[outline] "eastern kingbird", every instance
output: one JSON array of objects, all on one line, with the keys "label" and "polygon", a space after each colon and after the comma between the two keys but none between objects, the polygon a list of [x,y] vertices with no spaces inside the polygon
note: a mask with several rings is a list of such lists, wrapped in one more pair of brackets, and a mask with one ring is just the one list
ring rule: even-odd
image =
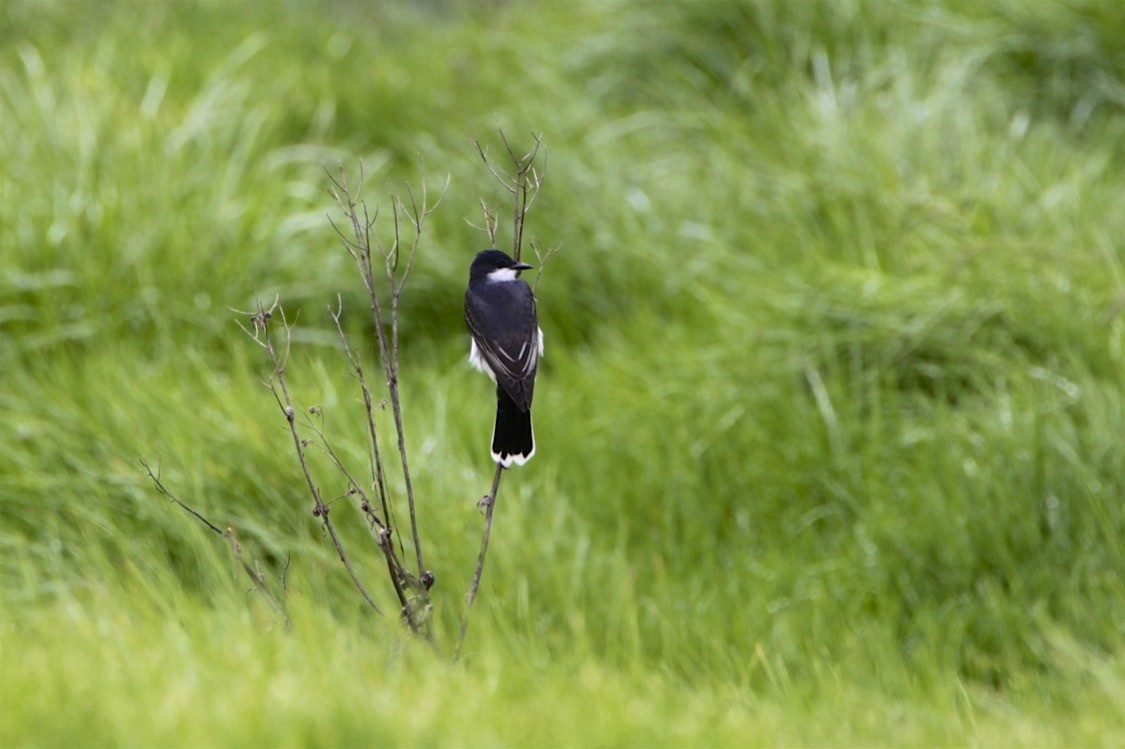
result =
[{"label": "eastern kingbird", "polygon": [[469,283],[465,298],[465,318],[472,338],[469,360],[474,367],[490,376],[497,385],[497,410],[491,449],[493,459],[507,469],[513,464],[522,465],[534,455],[535,449],[530,411],[538,362],[543,353],[543,336],[537,322],[535,297],[529,285],[519,277],[520,272],[533,266],[514,261],[502,251],[491,249],[478,253],[470,267]]}]

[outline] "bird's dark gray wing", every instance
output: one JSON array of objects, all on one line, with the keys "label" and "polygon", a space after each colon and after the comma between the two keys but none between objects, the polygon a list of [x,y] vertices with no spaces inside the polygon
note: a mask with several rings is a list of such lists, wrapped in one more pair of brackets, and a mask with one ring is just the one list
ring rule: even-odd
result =
[{"label": "bird's dark gray wing", "polygon": [[[526,283],[510,282],[490,285],[486,293],[492,296],[487,300],[481,291],[470,288],[465,298],[465,315],[469,330],[482,356],[496,378],[498,385],[503,388],[522,410],[527,410],[531,405],[539,355],[539,332],[534,297]],[[502,318],[496,314],[497,309],[508,310]],[[497,304],[496,295],[503,295],[503,303]]]}]

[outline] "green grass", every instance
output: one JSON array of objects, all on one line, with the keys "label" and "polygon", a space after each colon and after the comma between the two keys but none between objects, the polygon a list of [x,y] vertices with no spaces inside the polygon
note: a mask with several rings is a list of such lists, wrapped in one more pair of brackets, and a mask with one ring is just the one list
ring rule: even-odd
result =
[{"label": "green grass", "polygon": [[[0,746],[1113,746],[1125,732],[1125,212],[1125,24],[1115,2],[747,2],[435,3],[376,9],[360,3],[86,3],[17,1],[0,4],[0,566]],[[358,397],[324,310],[342,293],[350,332],[364,334],[362,287],[331,229],[325,170],[363,160],[372,205],[404,183],[451,184],[431,222],[403,305],[404,405],[427,564],[433,571],[437,654],[364,608],[315,518],[276,405],[258,380],[267,366],[229,311],[278,294],[298,325],[288,377],[301,406],[320,405],[339,452],[363,467]],[[503,480],[488,563],[462,662],[449,663],[481,531],[476,501],[488,488],[489,383],[468,369],[460,302],[483,199],[508,208],[471,145],[478,138],[498,154],[497,125],[524,146],[541,130],[549,148],[546,186],[529,219],[528,236],[565,249],[551,260],[538,291],[548,349],[536,400],[537,458]],[[138,459],[159,465],[166,486],[237,536],[272,584],[285,574],[288,628],[254,592],[226,546],[155,492]],[[386,609],[395,608],[357,510],[337,498],[332,515],[357,566]],[[314,464],[326,498],[345,490],[318,455]]]}]

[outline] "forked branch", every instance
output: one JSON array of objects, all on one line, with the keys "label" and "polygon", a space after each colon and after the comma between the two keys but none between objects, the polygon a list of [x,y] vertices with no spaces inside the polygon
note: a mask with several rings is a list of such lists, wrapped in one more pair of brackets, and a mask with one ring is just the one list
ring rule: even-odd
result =
[{"label": "forked branch", "polygon": [[[357,265],[368,294],[380,359],[386,380],[397,440],[408,506],[419,579],[426,590],[432,585],[433,575],[426,569],[417,519],[416,503],[408,461],[399,382],[399,306],[402,293],[414,264],[426,219],[438,206],[448,187],[448,179],[441,194],[431,204],[427,186],[423,181],[420,196],[407,184],[407,202],[398,192],[392,195],[393,236],[388,246],[372,236],[377,214],[371,217],[365,201],[358,197],[362,190],[364,176],[361,164],[358,186],[353,191],[342,172],[339,177],[329,174],[332,185],[330,191],[351,226],[351,234],[346,234],[333,222],[340,240]],[[383,280],[376,275],[373,249],[377,249],[382,256]],[[369,406],[368,411],[373,450],[377,444]],[[404,221],[411,227],[409,240],[405,235]],[[379,466],[380,461],[376,452],[375,465]],[[357,360],[349,353],[354,367]],[[389,326],[386,312],[389,305]]]},{"label": "forked branch", "polygon": [[[369,517],[387,561],[403,610],[404,617],[416,632],[424,631],[428,638],[430,605],[428,592],[434,582],[434,575],[426,568],[418,522],[417,505],[406,445],[399,371],[399,317],[400,301],[416,259],[426,220],[442,200],[449,180],[436,200],[432,199],[425,181],[417,191],[409,185],[391,196],[391,219],[393,234],[386,244],[374,232],[378,211],[373,217],[361,195],[365,173],[360,165],[358,185],[353,188],[348,182],[341,167],[339,175],[328,174],[331,183],[330,192],[345,216],[350,232],[332,223],[341,242],[356,264],[368,295],[379,358],[387,388],[387,397],[378,406],[379,410],[390,404],[407,502],[417,570],[413,574],[400,562],[394,547],[394,517],[387,484],[387,475],[376,427],[376,405],[366,378],[358,351],[352,349],[341,324],[342,306],[331,312],[343,347],[359,383],[364,402],[370,446],[371,471],[381,513],[381,520],[367,494],[361,494],[361,507]],[[405,555],[400,535],[399,550]]]},{"label": "forked branch", "polygon": [[[309,491],[314,503],[313,515],[319,518],[334,544],[338,555],[354,584],[370,607],[377,612],[381,612],[373,598],[359,578],[343,548],[342,543],[329,516],[330,508],[324,501],[309,469],[305,449],[307,444],[300,436],[296,422],[296,411],[286,382],[285,373],[292,336],[292,329],[285,317],[284,312],[276,300],[269,308],[265,308],[257,299],[257,311],[249,313],[251,328],[239,321],[239,325],[248,336],[267,352],[273,369],[262,383],[270,390],[286,419],[303,474]],[[284,333],[284,353],[279,353],[275,346],[270,331],[275,312],[280,319]]]},{"label": "forked branch", "polygon": [[[478,141],[473,141],[479,154],[492,175],[512,196],[513,216],[513,258],[519,263],[521,255],[525,217],[539,195],[546,169],[547,153],[542,134],[533,134],[534,145],[522,156],[518,156],[502,129],[497,131],[512,164],[512,171],[508,172],[498,168],[490,161],[487,149]],[[495,216],[483,202],[486,218],[486,226],[489,230],[490,240],[495,247]],[[535,162],[541,150],[543,154],[541,166],[537,167]]]}]

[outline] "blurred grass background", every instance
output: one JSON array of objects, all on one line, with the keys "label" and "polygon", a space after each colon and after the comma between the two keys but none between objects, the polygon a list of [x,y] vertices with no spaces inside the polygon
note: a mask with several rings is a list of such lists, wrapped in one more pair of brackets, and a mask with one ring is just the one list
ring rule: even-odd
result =
[{"label": "blurred grass background", "polygon": [[[438,746],[1113,745],[1125,729],[1125,211],[1125,18],[1114,0],[1046,2],[736,0],[485,3],[7,1],[0,6],[0,606],[0,743],[6,746]],[[471,143],[477,138],[498,154],[497,126],[525,148],[542,131],[549,150],[545,189],[529,217],[528,238],[562,246],[538,289],[548,352],[536,398],[537,458],[503,482],[490,555],[463,662],[452,666],[364,608],[315,520],[277,408],[258,381],[266,366],[229,311],[278,294],[299,325],[288,377],[302,405],[321,405],[336,447],[363,466],[359,399],[324,311],[340,292],[357,336],[363,333],[363,291],[329,224],[326,168],[366,166],[372,206],[405,182],[451,185],[429,228],[403,307],[404,403],[440,643],[450,652],[480,537],[476,501],[488,486],[489,384],[466,367],[461,302],[469,259],[484,246],[478,200],[507,207]],[[292,627],[281,627],[217,539],[155,493],[137,460],[158,464],[167,487],[221,525],[230,525],[269,579],[285,574]],[[367,581],[393,606],[358,516],[341,499],[334,517]],[[327,498],[344,492],[329,470],[320,473]]]}]

